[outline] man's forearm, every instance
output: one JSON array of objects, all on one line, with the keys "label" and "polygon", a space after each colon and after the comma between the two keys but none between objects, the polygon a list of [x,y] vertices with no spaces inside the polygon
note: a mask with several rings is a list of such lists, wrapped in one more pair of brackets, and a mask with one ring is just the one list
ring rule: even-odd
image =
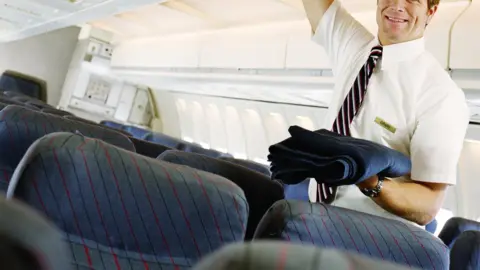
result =
[{"label": "man's forearm", "polygon": [[[385,179],[379,196],[375,198],[372,198],[377,204],[386,210],[396,215],[421,225],[425,225],[434,219],[443,202],[445,194],[445,189],[446,185],[440,184],[423,184],[411,181],[404,182]],[[379,179],[375,177],[370,179],[359,185],[359,188],[375,186]]]}]

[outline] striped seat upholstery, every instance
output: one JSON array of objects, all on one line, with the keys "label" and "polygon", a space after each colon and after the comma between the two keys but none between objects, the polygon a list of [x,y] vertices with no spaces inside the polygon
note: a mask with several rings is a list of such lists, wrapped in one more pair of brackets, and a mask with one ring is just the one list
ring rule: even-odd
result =
[{"label": "striped seat upholstery", "polygon": [[273,181],[266,176],[255,171],[247,169],[239,165],[225,161],[209,157],[204,155],[172,150],[163,153],[157,158],[173,163],[185,165],[222,176],[230,180],[243,189],[250,208],[250,212],[245,240],[251,240],[258,224],[265,213],[275,202],[284,198],[282,186],[277,182]]},{"label": "striped seat upholstery", "polygon": [[288,201],[284,200],[278,202],[270,209],[260,224],[255,234],[255,239],[282,239],[296,243],[300,243],[322,247],[343,249],[376,258],[414,267],[440,270],[449,268],[449,249],[441,240],[421,228],[398,221],[384,218],[325,204],[313,204],[302,201]]},{"label": "striped seat upholstery", "polygon": [[6,190],[11,174],[30,145],[36,140],[46,134],[59,131],[74,132],[78,131],[84,135],[100,139],[128,150],[135,151],[135,148],[129,138],[114,131],[108,130],[99,126],[98,127],[83,123],[69,120],[59,116],[43,113],[14,105],[9,105],[0,112],[0,190]]},{"label": "striped seat upholstery", "polygon": [[216,175],[145,157],[100,141],[69,133],[54,133],[41,138],[33,144],[15,171],[7,195],[22,200],[47,215],[67,235],[76,269],[182,269],[190,267],[201,258],[226,244],[243,240],[248,212],[248,205],[241,189],[226,179]]},{"label": "striped seat upholstery", "polygon": [[194,270],[281,270],[365,270],[402,270],[413,269],[404,266],[359,255],[354,253],[342,251],[335,249],[319,248],[282,242],[268,241],[258,241],[245,244],[233,244],[225,247],[204,259],[194,267]]}]

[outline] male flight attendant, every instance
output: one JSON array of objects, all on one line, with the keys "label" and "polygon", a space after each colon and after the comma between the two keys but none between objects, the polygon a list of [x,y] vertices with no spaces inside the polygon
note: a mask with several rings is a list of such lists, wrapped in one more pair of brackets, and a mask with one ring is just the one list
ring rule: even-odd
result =
[{"label": "male flight attendant", "polygon": [[[314,41],[323,46],[329,56],[335,78],[335,89],[324,127],[344,135],[370,140],[395,149],[409,156],[412,162],[411,173],[401,178],[380,180],[375,176],[356,186],[340,187],[332,204],[338,206],[423,226],[433,220],[441,207],[447,186],[456,184],[456,170],[469,120],[469,112],[463,92],[452,80],[449,75],[429,52],[425,50],[424,32],[438,8],[439,0],[377,0],[377,12],[378,36],[374,36],[350,15],[342,6],[339,0],[303,0],[307,16],[312,28]],[[323,189],[311,184],[310,194]]]}]

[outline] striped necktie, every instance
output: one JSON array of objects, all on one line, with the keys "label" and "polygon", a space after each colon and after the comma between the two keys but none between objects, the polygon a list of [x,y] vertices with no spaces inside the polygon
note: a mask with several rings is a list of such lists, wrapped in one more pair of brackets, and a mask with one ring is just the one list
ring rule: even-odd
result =
[{"label": "striped necktie", "polygon": [[[333,124],[332,131],[345,136],[351,136],[350,129],[350,125],[360,108],[364,99],[369,81],[379,58],[382,56],[383,50],[382,46],[379,45],[372,48],[369,56],[366,62],[362,67],[354,83],[346,97]],[[333,202],[336,196],[337,191],[337,187],[329,187],[322,183],[323,184],[317,184],[317,202],[320,201],[329,204]]]}]

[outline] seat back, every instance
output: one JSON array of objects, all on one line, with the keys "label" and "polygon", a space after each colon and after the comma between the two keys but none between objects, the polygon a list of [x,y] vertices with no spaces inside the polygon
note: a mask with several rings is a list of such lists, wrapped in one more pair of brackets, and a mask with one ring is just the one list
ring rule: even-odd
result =
[{"label": "seat back", "polygon": [[136,151],[139,154],[152,158],[156,159],[159,155],[168,150],[172,149],[163,145],[150,142],[135,138],[136,137],[130,137],[130,139],[133,143],[135,145]]},{"label": "seat back", "polygon": [[243,240],[248,212],[248,207],[242,190],[226,179],[212,174],[148,158],[101,141],[70,133],[54,133],[42,137],[31,146],[17,168],[6,195],[26,202],[37,210],[42,212],[67,234],[67,239],[71,244],[76,264],[95,269],[159,269],[191,266],[199,259],[226,244]]},{"label": "seat back", "polygon": [[221,157],[224,153],[215,150],[203,148],[202,146],[191,143],[185,142],[183,142],[177,146],[177,149],[182,151],[200,154],[215,158]]},{"label": "seat back", "polygon": [[243,189],[250,208],[250,214],[248,220],[247,231],[245,236],[245,240],[251,240],[258,224],[266,211],[271,207],[274,202],[283,199],[283,190],[281,185],[264,175],[235,164],[225,161],[209,157],[204,155],[179,151],[174,151],[170,150],[161,154],[158,159],[177,164],[186,165],[196,169],[216,174],[226,178],[230,180]]},{"label": "seat back", "polygon": [[47,270],[63,270],[68,269],[70,255],[67,251],[67,246],[62,240],[62,235],[55,226],[36,211],[18,200],[6,200],[2,193],[0,197],[0,259],[2,263],[2,268],[12,270],[28,270],[32,269]]},{"label": "seat back", "polygon": [[73,115],[69,112],[65,111],[56,109],[48,108],[44,108],[40,110],[41,112],[48,113],[56,115],[62,116]]},{"label": "seat back", "polygon": [[305,246],[283,242],[267,241],[238,244],[233,244],[223,248],[203,260],[192,269],[195,270],[237,270],[250,269],[273,270],[281,269],[286,270],[311,269],[322,270],[367,270],[400,270],[415,269],[419,270],[421,268],[411,268],[400,265],[387,262],[336,249],[322,249],[310,246]]},{"label": "seat back", "polygon": [[454,244],[457,239],[463,232],[468,231],[480,231],[480,222],[478,222],[471,220],[459,217],[453,217],[447,221],[440,232],[438,236],[449,248],[452,248]]},{"label": "seat back", "polygon": [[284,200],[276,203],[267,212],[255,232],[255,240],[269,239],[284,240],[294,243],[313,245],[319,247],[341,249],[382,260],[423,269],[449,269],[449,250],[442,241],[423,229],[397,220],[389,219],[326,204],[313,204],[309,202]]},{"label": "seat back", "polygon": [[451,250],[450,254],[451,262],[450,269],[453,270],[480,269],[480,231],[466,231],[462,233],[456,240]]},{"label": "seat back", "polygon": [[150,142],[161,144],[174,149],[178,149],[178,148],[181,143],[185,143],[186,142],[182,140],[165,134],[159,133],[155,133],[151,132],[146,134],[145,135],[142,139]]},{"label": "seat back", "polygon": [[84,135],[95,138],[98,138],[128,150],[135,151],[135,147],[129,138],[117,132],[100,127],[69,120],[60,116],[43,113],[14,105],[9,105],[0,112],[0,190],[5,190],[7,186],[11,174],[28,148],[34,141],[47,134],[60,131],[73,132],[77,131]]},{"label": "seat back", "polygon": [[130,134],[134,137],[139,139],[143,138],[146,134],[151,132],[149,130],[133,126],[129,125],[124,125],[122,128],[122,130]]}]

